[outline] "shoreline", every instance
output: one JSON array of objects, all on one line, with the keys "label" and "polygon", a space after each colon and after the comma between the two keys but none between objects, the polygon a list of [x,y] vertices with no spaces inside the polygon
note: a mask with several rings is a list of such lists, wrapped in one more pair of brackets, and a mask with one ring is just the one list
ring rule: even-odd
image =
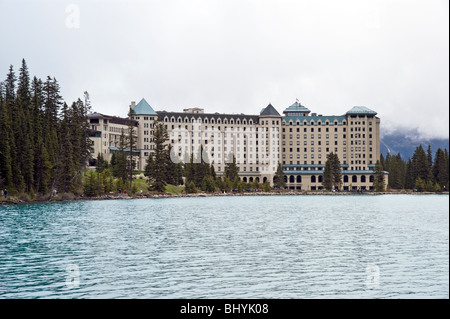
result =
[{"label": "shoreline", "polygon": [[94,197],[80,196],[68,199],[62,198],[54,198],[50,200],[35,199],[33,200],[23,200],[14,198],[5,200],[6,199],[0,199],[0,206],[27,204],[51,203],[66,202],[89,201],[114,200],[150,199],[179,198],[208,197],[248,196],[332,196],[343,196],[347,195],[362,196],[387,195],[449,195],[449,192],[425,192],[403,191],[368,192],[336,192],[314,191],[290,192],[274,191],[272,192],[257,192],[235,193],[231,192],[227,193],[205,193],[183,194],[160,193],[158,194],[135,194],[131,195],[125,194],[105,194]]}]

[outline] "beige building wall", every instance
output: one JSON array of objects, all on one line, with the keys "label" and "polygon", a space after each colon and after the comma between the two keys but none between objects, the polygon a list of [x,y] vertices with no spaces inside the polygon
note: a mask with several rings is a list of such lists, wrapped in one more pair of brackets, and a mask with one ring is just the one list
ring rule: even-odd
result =
[{"label": "beige building wall", "polygon": [[[380,121],[375,112],[364,107],[355,107],[343,115],[335,116],[324,116],[313,113],[297,102],[285,110],[283,117],[270,105],[262,110],[259,115],[206,113],[200,108],[191,108],[178,112],[154,111],[143,98],[139,104],[131,103],[130,107],[138,112],[132,118],[135,122],[138,156],[136,170],[144,171],[148,157],[154,150],[154,142],[153,138],[155,123],[158,119],[163,122],[168,131],[169,141],[173,148],[173,160],[185,162],[190,160],[191,152],[198,162],[200,157],[214,166],[218,176],[223,175],[226,164],[234,155],[238,166],[240,179],[246,182],[257,181],[261,183],[268,181],[273,187],[273,178],[277,169],[278,163],[282,162],[288,189],[296,190],[322,190],[322,176],[328,154],[332,152],[338,154],[343,170],[342,189],[373,189],[373,169],[380,156]],[[127,134],[129,120],[96,113],[90,115],[90,127],[96,134],[92,135],[94,158],[101,152],[109,162],[113,149],[118,147],[122,130]],[[199,155],[200,149],[203,149],[203,154]]]},{"label": "beige building wall", "polygon": [[[129,135],[129,127],[130,121],[127,119],[96,113],[88,114],[89,127],[92,132],[90,138],[93,143],[93,146],[91,152],[92,158],[96,159],[99,153],[101,153],[107,161],[111,161],[112,153],[119,147],[120,139],[122,132],[127,136]],[[134,135],[137,136],[138,132],[138,123],[133,121],[134,128],[133,129]],[[137,155],[134,160],[139,162]]]}]

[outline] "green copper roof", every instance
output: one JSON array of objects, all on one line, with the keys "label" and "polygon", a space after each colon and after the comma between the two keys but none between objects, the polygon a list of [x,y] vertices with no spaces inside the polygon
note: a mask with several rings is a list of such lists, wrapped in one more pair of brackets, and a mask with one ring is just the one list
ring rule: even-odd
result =
[{"label": "green copper roof", "polygon": [[144,98],[135,106],[134,111],[136,115],[152,115],[156,116],[158,115],[153,109],[147,102]]},{"label": "green copper roof", "polygon": [[283,111],[286,115],[290,115],[287,113],[310,113],[311,111],[307,108],[296,101],[296,102]]},{"label": "green copper roof", "polygon": [[346,115],[359,114],[371,115],[375,115],[378,113],[364,106],[355,106],[345,114],[348,114]]}]

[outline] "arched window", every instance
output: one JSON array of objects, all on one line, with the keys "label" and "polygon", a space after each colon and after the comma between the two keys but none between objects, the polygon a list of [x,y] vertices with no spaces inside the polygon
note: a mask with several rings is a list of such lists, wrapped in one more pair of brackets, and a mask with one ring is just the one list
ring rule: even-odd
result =
[{"label": "arched window", "polygon": [[367,176],[363,175],[361,177],[361,183],[365,183],[366,181],[366,177]]},{"label": "arched window", "polygon": [[301,183],[302,182],[302,178],[299,174],[296,178],[297,183]]},{"label": "arched window", "polygon": [[344,183],[348,183],[349,181],[348,175],[344,175],[343,180]]},{"label": "arched window", "polygon": [[352,177],[352,183],[356,183],[357,181],[357,177],[358,176],[354,175]]},{"label": "arched window", "polygon": [[317,176],[313,175],[311,177],[311,183],[316,183],[316,177]]},{"label": "arched window", "polygon": [[243,182],[247,183],[247,177],[243,177]]},{"label": "arched window", "polygon": [[266,183],[267,179],[267,177],[264,177],[263,179],[263,183]]},{"label": "arched window", "polygon": [[370,175],[369,180],[372,184],[374,181],[374,175]]},{"label": "arched window", "polygon": [[295,179],[293,175],[292,175],[289,177],[289,181],[290,183],[294,183],[295,181]]},{"label": "arched window", "polygon": [[321,183],[323,182],[323,177],[324,176],[320,175],[318,177],[318,182]]},{"label": "arched window", "polygon": [[255,181],[256,180],[259,184],[260,182],[260,181],[259,177],[256,177]]},{"label": "arched window", "polygon": [[254,181],[253,177],[250,177],[249,180],[250,184],[251,183]]}]

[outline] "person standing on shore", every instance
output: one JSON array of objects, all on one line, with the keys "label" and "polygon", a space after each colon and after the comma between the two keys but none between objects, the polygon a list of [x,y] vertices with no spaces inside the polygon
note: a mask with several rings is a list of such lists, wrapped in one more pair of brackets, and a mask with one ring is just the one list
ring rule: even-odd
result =
[{"label": "person standing on shore", "polygon": [[7,196],[8,192],[6,188],[5,188],[3,192],[5,199],[7,199]]}]

